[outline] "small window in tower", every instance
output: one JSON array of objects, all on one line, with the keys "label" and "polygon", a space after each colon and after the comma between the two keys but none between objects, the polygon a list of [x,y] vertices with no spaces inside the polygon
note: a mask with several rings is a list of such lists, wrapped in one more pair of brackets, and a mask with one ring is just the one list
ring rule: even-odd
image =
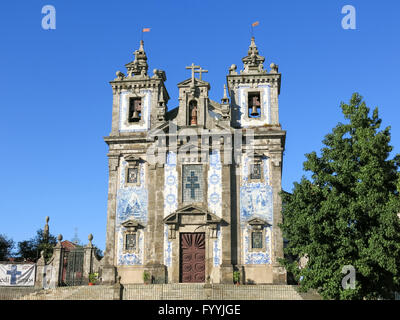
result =
[{"label": "small window in tower", "polygon": [[132,98],[129,98],[129,116],[128,121],[131,122],[139,122],[142,118],[142,102],[141,98],[134,97],[130,97]]},{"label": "small window in tower", "polygon": [[127,173],[127,183],[132,183],[137,184],[138,182],[138,168],[136,167],[132,168],[128,168]]},{"label": "small window in tower", "polygon": [[257,232],[252,232],[252,249],[262,249],[263,247],[263,242],[262,240],[263,236],[263,232],[259,231],[255,231]]},{"label": "small window in tower", "polygon": [[261,178],[261,163],[253,163],[251,164],[250,165],[250,179],[253,180],[260,180]]},{"label": "small window in tower", "polygon": [[125,235],[125,250],[128,251],[132,251],[136,250],[136,233],[129,233]]},{"label": "small window in tower", "polygon": [[248,95],[248,117],[251,118],[260,118],[261,116],[261,107],[260,96],[260,92],[249,92]]}]

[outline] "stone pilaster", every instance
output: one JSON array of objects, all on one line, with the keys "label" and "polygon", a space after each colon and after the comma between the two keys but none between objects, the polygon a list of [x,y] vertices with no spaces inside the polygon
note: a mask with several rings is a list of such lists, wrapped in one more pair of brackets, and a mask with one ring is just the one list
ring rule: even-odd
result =
[{"label": "stone pilaster", "polygon": [[61,241],[59,241],[53,250],[53,259],[52,266],[53,264],[52,277],[51,282],[55,284],[57,286],[61,284],[62,276],[62,272],[63,260],[62,262],[63,256],[63,250],[64,250],[61,246]]},{"label": "stone pilaster", "polygon": [[163,220],[164,204],[164,167],[158,164],[148,166],[149,177],[148,186],[148,218],[147,227],[146,254],[145,260],[146,264],[146,269],[152,276],[152,280],[156,283],[166,283],[166,267],[163,263],[164,235],[164,224]]},{"label": "stone pilaster", "polygon": [[270,104],[271,120],[271,124],[274,125],[279,125],[279,115],[278,92],[279,88],[278,85],[277,80],[273,81],[272,81],[270,89]]},{"label": "stone pilaster", "polygon": [[119,102],[120,98],[120,91],[117,89],[113,88],[113,98],[112,117],[112,123],[111,136],[115,136],[118,135],[119,129],[119,110],[120,106]]},{"label": "stone pilaster", "polygon": [[233,272],[232,259],[231,255],[232,249],[231,233],[232,231],[231,216],[231,165],[223,163],[222,166],[222,218],[221,229],[222,243],[221,258],[220,275],[221,283],[233,283]]},{"label": "stone pilaster", "polygon": [[115,254],[116,250],[115,245],[115,238],[116,216],[116,203],[118,179],[119,155],[109,155],[109,175],[108,196],[107,219],[106,244],[105,254],[103,260],[101,271],[102,284],[114,284],[116,280]]},{"label": "stone pilaster", "polygon": [[45,260],[43,256],[37,261],[36,266],[35,288],[43,288],[43,281],[45,269]]},{"label": "stone pilaster", "polygon": [[282,155],[281,151],[277,151],[279,152],[272,153],[271,164],[272,175],[273,197],[273,205],[274,211],[273,224],[273,237],[272,260],[273,282],[275,284],[281,284],[286,283],[286,270],[278,263],[278,259],[284,257],[283,250],[283,237],[282,232],[278,225],[282,222],[282,203],[280,195],[281,189],[281,180],[282,172],[281,168],[282,164]]},{"label": "stone pilaster", "polygon": [[93,261],[95,248],[93,246],[91,241],[93,237],[90,233],[89,238],[89,242],[87,246],[85,246],[84,251],[84,258],[83,271],[83,275],[85,282],[89,282],[89,276],[93,271]]}]

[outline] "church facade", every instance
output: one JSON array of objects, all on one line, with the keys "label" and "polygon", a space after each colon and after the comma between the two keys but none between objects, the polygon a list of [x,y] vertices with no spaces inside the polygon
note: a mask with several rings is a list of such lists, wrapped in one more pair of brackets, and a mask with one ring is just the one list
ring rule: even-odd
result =
[{"label": "church facade", "polygon": [[240,273],[241,283],[267,284],[286,283],[286,272],[276,260],[283,257],[283,237],[278,225],[282,219],[280,198],[283,154],[286,134],[279,123],[278,100],[281,78],[277,65],[271,64],[268,71],[264,66],[265,58],[260,55],[253,36],[242,68],[239,72],[234,64],[229,69],[220,103],[209,99],[210,84],[202,79],[208,71],[194,64],[185,67],[191,72],[191,77],[179,83],[179,106],[168,111],[169,95],[165,87],[166,73],[156,68],[150,76],[143,40],[134,54],[136,59],[126,65],[127,73],[117,72],[115,79],[110,82],[113,92],[112,121],[111,133],[105,140],[109,147],[109,173],[106,248],[101,273],[103,283],[114,283],[119,277],[122,284],[144,283],[144,275],[149,275],[153,283],[232,283],[235,270]]}]

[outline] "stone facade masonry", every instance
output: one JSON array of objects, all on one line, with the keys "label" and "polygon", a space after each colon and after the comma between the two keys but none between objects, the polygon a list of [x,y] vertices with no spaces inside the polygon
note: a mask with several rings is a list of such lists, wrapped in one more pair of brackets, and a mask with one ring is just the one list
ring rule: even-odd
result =
[{"label": "stone facade masonry", "polygon": [[211,85],[202,79],[202,68],[193,64],[187,67],[192,73],[192,77],[179,83],[179,106],[167,110],[169,95],[165,87],[166,73],[154,68],[152,76],[148,74],[147,57],[142,40],[133,61],[126,65],[127,74],[118,71],[114,80],[110,82],[113,90],[112,122],[110,135],[104,138],[109,147],[109,174],[106,249],[101,265],[103,284],[114,284],[119,278],[122,284],[144,283],[144,274],[149,274],[152,283],[184,283],[182,276],[183,260],[181,234],[204,233],[204,241],[198,264],[190,265],[204,273],[203,283],[233,283],[233,271],[239,271],[245,283],[266,284],[286,284],[286,271],[277,263],[277,259],[283,257],[283,237],[278,225],[282,221],[280,196],[283,154],[286,134],[279,123],[278,104],[281,76],[276,65],[271,63],[269,72],[264,67],[265,58],[260,55],[252,37],[247,56],[243,58],[243,70],[237,71],[236,65],[230,66],[221,103],[213,101],[207,96]]}]

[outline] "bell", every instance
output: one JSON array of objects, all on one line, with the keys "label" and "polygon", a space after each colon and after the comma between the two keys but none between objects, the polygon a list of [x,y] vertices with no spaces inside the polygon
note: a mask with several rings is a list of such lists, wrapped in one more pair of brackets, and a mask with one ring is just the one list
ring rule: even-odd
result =
[{"label": "bell", "polygon": [[259,115],[258,110],[257,112],[257,107],[260,107],[259,97],[255,96],[253,96],[252,99],[252,107],[251,116],[256,117],[260,116]]},{"label": "bell", "polygon": [[258,116],[259,116],[259,114],[257,110],[257,106],[255,105],[252,106],[251,116],[255,117]]},{"label": "bell", "polygon": [[134,121],[136,121],[140,119],[139,116],[139,114],[137,110],[135,110],[132,115],[131,119]]}]

